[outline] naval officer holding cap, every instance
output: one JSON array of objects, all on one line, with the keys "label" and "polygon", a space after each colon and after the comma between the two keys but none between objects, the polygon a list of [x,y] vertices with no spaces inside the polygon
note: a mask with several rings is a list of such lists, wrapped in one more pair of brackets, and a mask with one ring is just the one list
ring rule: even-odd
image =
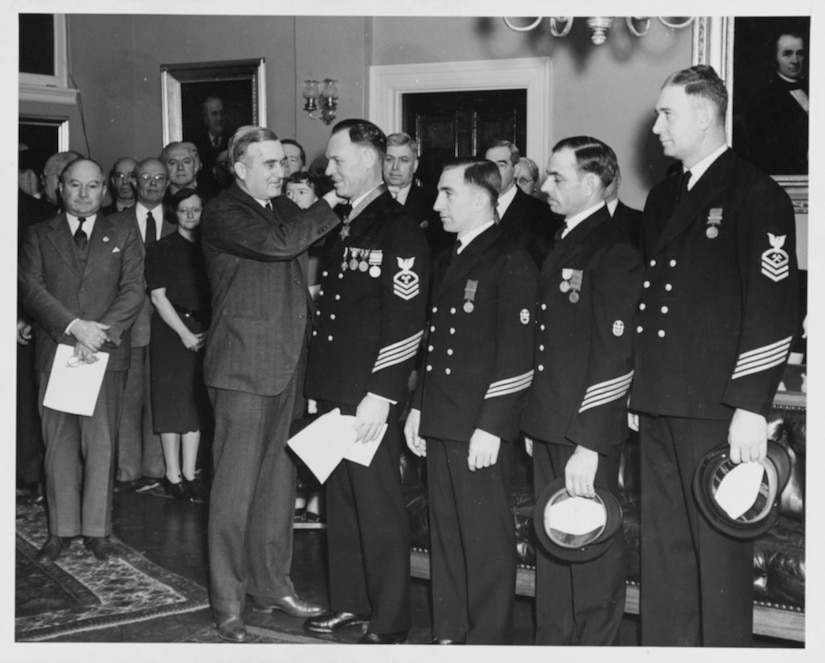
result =
[{"label": "naval officer holding cap", "polygon": [[694,472],[705,453],[721,444],[728,444],[732,463],[764,461],[767,447],[767,417],[794,336],[798,295],[794,207],[781,187],[726,147],[725,121],[728,96],[726,86],[711,67],[699,65],[669,75],[659,93],[653,131],[660,139],[665,155],[681,161],[680,168],[651,191],[644,209],[641,236],[646,273],[634,331],[636,345],[635,374],[630,407],[640,413],[641,471],[641,639],[645,646],[747,646],[752,644],[753,610],[753,544],[717,532],[699,512],[691,488]]},{"label": "naval officer holding cap", "polygon": [[[597,499],[597,489],[618,494],[619,444],[627,435],[626,416],[627,396],[633,376],[631,323],[641,287],[642,266],[640,256],[622,230],[614,223],[603,201],[604,188],[616,177],[618,166],[614,150],[594,137],[578,136],[562,140],[553,147],[542,189],[548,196],[552,210],[566,218],[561,237],[542,264],[534,378],[522,418],[522,427],[532,450],[536,496],[560,478],[570,497]],[[624,608],[625,588],[624,544],[621,532],[603,545],[595,558],[579,562],[538,550],[536,586],[537,645],[611,645],[615,640]]]},{"label": "naval officer holding cap", "polygon": [[537,294],[537,269],[528,251],[504,236],[494,219],[501,176],[494,162],[464,158],[448,163],[441,174],[435,206],[447,231],[458,233],[455,249],[442,253],[435,262],[428,343],[422,374],[404,431],[409,448],[427,461],[430,520],[434,639],[437,644],[510,644],[516,573],[515,523],[508,505],[508,444],[517,438],[521,403],[532,378],[534,316]]}]

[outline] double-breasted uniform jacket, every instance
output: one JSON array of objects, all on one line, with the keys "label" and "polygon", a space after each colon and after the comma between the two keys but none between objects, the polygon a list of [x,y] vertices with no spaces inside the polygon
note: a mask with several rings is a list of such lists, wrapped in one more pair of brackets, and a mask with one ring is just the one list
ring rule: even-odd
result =
[{"label": "double-breasted uniform jacket", "polygon": [[[146,347],[150,341],[151,319],[154,310],[149,293],[147,291],[143,304],[136,320],[131,330],[131,341],[132,347]],[[108,216],[114,224],[132,224],[140,240],[141,237],[137,219],[136,204],[126,209]],[[160,237],[164,237],[175,231],[175,227],[164,219],[163,206],[158,206],[153,211],[153,215],[156,215],[155,222],[160,225]],[[139,242],[141,260],[145,261],[146,248],[144,242]]]},{"label": "double-breasted uniform jacket", "polygon": [[673,204],[679,176],[671,176],[651,190],[644,212],[642,242],[646,271],[634,330],[637,347],[631,409],[649,414],[722,420],[731,419],[734,407],[767,415],[796,331],[798,291],[794,209],[787,195],[773,180],[728,150],[712,164],[674,211]]},{"label": "double-breasted uniform jacket", "polygon": [[639,248],[640,244],[640,240],[642,213],[641,211],[630,207],[619,200],[612,218],[624,231],[634,246]]},{"label": "double-breasted uniform jacket", "polygon": [[516,243],[504,236],[500,228],[494,225],[473,239],[461,253],[451,260],[451,252],[443,252],[436,261],[433,293],[431,300],[428,346],[421,378],[414,399],[415,407],[422,411],[419,433],[422,437],[468,442],[476,427],[509,442],[516,438],[523,397],[533,378],[533,341],[538,271],[530,255]]},{"label": "double-breasted uniform jacket", "polygon": [[552,247],[556,231],[561,227],[562,219],[557,215],[553,213],[548,204],[539,199],[524,193],[516,186],[516,194],[500,220],[500,226],[504,235],[511,239],[524,248],[533,258],[536,265],[540,268],[547,254]]},{"label": "double-breasted uniform jacket", "polygon": [[279,395],[291,380],[300,356],[310,309],[306,277],[308,264],[307,249],[339,222],[327,203],[321,200],[303,212],[283,195],[272,200],[273,214],[233,183],[231,187],[206,204],[203,212],[201,242],[212,292],[212,320],[207,339],[204,369],[205,385],[212,387],[267,396]]},{"label": "double-breasted uniform jacket", "polygon": [[132,226],[112,223],[110,218],[98,213],[87,247],[88,256],[84,267],[79,257],[65,213],[61,212],[53,219],[30,227],[23,244],[19,273],[20,288],[24,306],[34,319],[35,353],[35,369],[50,372],[58,343],[74,346],[77,341],[64,332],[73,319],[91,320],[110,325],[106,332],[109,339],[101,349],[109,353],[107,371],[123,371],[128,368],[130,353],[129,330],[137,315],[144,297],[143,261],[140,251],[140,238]]},{"label": "double-breasted uniform jacket", "polygon": [[306,394],[314,399],[356,406],[368,392],[396,402],[406,399],[407,381],[423,335],[429,275],[429,250],[418,222],[396,201],[383,184],[362,210],[354,209],[347,228],[330,236],[322,257],[320,289],[315,326],[312,334],[305,387]]},{"label": "double-breasted uniform jacket", "polygon": [[552,250],[542,266],[535,352],[535,374],[522,417],[522,429],[531,437],[556,444],[581,446],[605,454],[627,436],[626,416],[627,396],[633,377],[633,318],[641,287],[642,265],[639,253],[610,215],[606,207],[602,206],[570,231]]}]

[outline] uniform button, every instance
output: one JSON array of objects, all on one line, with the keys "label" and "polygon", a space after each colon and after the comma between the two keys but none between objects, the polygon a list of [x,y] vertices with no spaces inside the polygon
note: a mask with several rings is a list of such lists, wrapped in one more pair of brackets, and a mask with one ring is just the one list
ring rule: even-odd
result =
[{"label": "uniform button", "polygon": [[455,334],[455,328],[450,328],[449,333],[451,334]]},{"label": "uniform button", "polygon": [[661,338],[665,337],[666,333],[664,330],[659,330],[658,332],[658,336]]},{"label": "uniform button", "polygon": [[674,259],[671,259],[669,262],[670,267],[675,267],[677,263],[678,262]]},{"label": "uniform button", "polygon": [[671,291],[673,287],[672,284],[669,283],[665,285],[665,290],[667,291]]},{"label": "uniform button", "polygon": [[539,349],[540,351],[544,351],[545,347],[542,343],[540,346],[539,344]]},{"label": "uniform button", "polygon": [[667,306],[662,306],[660,310],[661,310],[661,313],[666,314],[668,313],[669,309]]},{"label": "uniform button", "polygon": [[547,309],[547,307],[546,303],[543,303],[541,306],[541,310],[543,310],[543,311]]},{"label": "uniform button", "polygon": [[538,371],[543,372],[544,370],[544,366],[541,364],[539,364],[537,368],[538,368]]},{"label": "uniform button", "polygon": [[643,302],[639,304],[639,309],[641,310],[645,310],[646,308],[646,304]]},{"label": "uniform button", "polygon": [[336,294],[335,296],[335,300],[338,301],[342,298],[341,297],[340,294]]},{"label": "uniform button", "polygon": [[450,310],[451,315],[456,313],[456,310],[453,306]]},{"label": "uniform button", "polygon": [[654,259],[652,259],[649,264],[652,267],[656,266],[656,260]]},{"label": "uniform button", "polygon": [[432,365],[427,365],[426,370],[428,371],[432,371],[433,369]]},{"label": "uniform button", "polygon": [[544,324],[541,324],[540,326],[540,330],[543,331],[545,331],[545,327],[546,328]]},{"label": "uniform button", "polygon": [[648,280],[644,281],[643,286],[645,288],[649,288],[650,286],[650,281],[646,281]]},{"label": "uniform button", "polygon": [[323,296],[324,292],[324,291],[319,289],[319,296]]},{"label": "uniform button", "polygon": [[313,336],[317,336],[317,330],[313,330],[312,334]]},{"label": "uniform button", "polygon": [[637,333],[641,333],[643,332],[643,328],[641,325],[639,327],[638,325],[636,329]]},{"label": "uniform button", "polygon": [[431,326],[430,328],[430,332],[434,332],[436,328],[434,327],[436,326]]},{"label": "uniform button", "polygon": [[336,318],[335,314],[330,314],[330,320],[335,320]]},{"label": "uniform button", "polygon": [[451,370],[450,368],[446,368],[445,370],[445,374],[449,375],[451,374]]},{"label": "uniform button", "polygon": [[449,349],[448,348],[447,353],[451,357],[454,353],[453,349]]},{"label": "uniform button", "polygon": [[322,273],[322,277],[327,277],[328,275],[328,271],[323,271]]},{"label": "uniform button", "polygon": [[339,279],[343,279],[343,273],[339,273],[338,276]]},{"label": "uniform button", "polygon": [[428,351],[432,352],[434,348],[433,344],[428,346]]},{"label": "uniform button", "polygon": [[437,307],[432,307],[432,313],[437,313]]},{"label": "uniform button", "polygon": [[331,335],[328,336],[328,341],[333,341],[333,336]]}]

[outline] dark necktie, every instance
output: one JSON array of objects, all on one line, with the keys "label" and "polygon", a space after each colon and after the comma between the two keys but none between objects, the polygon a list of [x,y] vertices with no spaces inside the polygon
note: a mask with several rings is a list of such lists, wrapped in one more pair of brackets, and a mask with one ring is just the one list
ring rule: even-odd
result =
[{"label": "dark necktie", "polygon": [[80,251],[84,251],[86,247],[88,239],[87,233],[83,229],[83,225],[87,219],[79,216],[78,221],[78,227],[73,236],[75,244]]},{"label": "dark necktie", "polygon": [[451,252],[451,262],[455,260],[459,253],[460,247],[461,249],[462,244],[461,240],[456,240],[452,247]]},{"label": "dark necktie", "polygon": [[268,201],[265,206],[265,208],[269,213],[270,214],[274,216],[274,211],[272,206],[271,201]]},{"label": "dark necktie", "polygon": [[147,247],[156,240],[156,225],[155,220],[151,211],[147,211],[146,220],[145,236],[144,243],[145,247]]},{"label": "dark necktie", "polygon": [[681,176],[678,187],[676,197],[676,202],[679,203],[687,194],[689,190],[688,185],[690,181],[691,176],[691,172],[689,170],[685,170]]},{"label": "dark necktie", "polygon": [[555,234],[554,237],[555,242],[560,242],[567,228],[567,223],[565,220]]}]

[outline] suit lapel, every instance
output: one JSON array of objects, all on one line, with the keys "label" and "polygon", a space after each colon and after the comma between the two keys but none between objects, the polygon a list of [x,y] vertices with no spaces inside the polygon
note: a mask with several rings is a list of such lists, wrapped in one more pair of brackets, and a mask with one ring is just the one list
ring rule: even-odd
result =
[{"label": "suit lapel", "polygon": [[65,212],[61,212],[57,217],[48,222],[50,229],[48,235],[49,239],[59,254],[71,269],[79,276],[81,275],[80,263]]},{"label": "suit lapel", "polygon": [[719,157],[703,175],[681,205],[677,206],[661,230],[652,255],[657,254],[675,238],[680,235],[693,223],[700,212],[716,197],[726,188],[724,184],[733,162],[733,152],[728,150]]},{"label": "suit lapel", "polygon": [[89,242],[88,249],[88,256],[86,262],[85,269],[83,273],[84,277],[91,273],[97,265],[102,264],[102,260],[107,253],[111,253],[116,244],[113,240],[113,226],[108,217],[98,214]]},{"label": "suit lapel", "polygon": [[547,276],[554,274],[564,268],[566,264],[570,261],[584,249],[587,238],[600,224],[612,222],[607,207],[603,206],[580,223],[562,240],[556,242],[554,247],[548,255],[542,268],[542,273]]},{"label": "suit lapel", "polygon": [[493,243],[500,237],[501,233],[497,226],[493,225],[472,241],[453,261],[447,269],[442,282],[438,290],[437,297],[446,292],[455,284],[463,280],[476,266]]}]

